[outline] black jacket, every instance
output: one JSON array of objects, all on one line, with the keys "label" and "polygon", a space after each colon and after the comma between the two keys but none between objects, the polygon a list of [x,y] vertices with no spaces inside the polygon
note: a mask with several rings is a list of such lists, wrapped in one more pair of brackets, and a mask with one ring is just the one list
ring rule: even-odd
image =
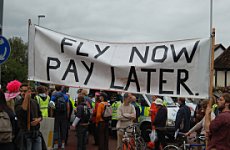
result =
[{"label": "black jacket", "polygon": [[154,126],[159,129],[162,127],[165,127],[166,126],[167,116],[167,108],[165,107],[161,107],[157,112],[155,119],[153,123]]},{"label": "black jacket", "polygon": [[175,130],[179,129],[179,131],[185,133],[189,131],[190,129],[190,124],[191,112],[189,107],[184,104],[181,104],[176,116],[175,126]]},{"label": "black jacket", "polygon": [[[21,97],[15,101],[15,110],[17,117],[18,121],[18,125],[19,129],[23,130],[27,130],[27,111],[22,109],[23,98]],[[40,107],[36,100],[32,99],[30,101],[30,120],[31,122],[34,118],[38,118],[41,117],[42,119],[42,114],[40,110]],[[31,126],[31,130],[34,130],[38,131],[40,127],[40,124],[36,125],[38,126]]]},{"label": "black jacket", "polygon": [[[47,150],[46,145],[41,132],[39,131],[40,125],[40,124],[33,126],[30,127],[30,131],[28,131],[27,126],[27,111],[25,110],[23,110],[22,106],[23,98],[21,97],[15,100],[15,111],[17,116],[18,122],[19,132],[15,140],[15,143],[19,150],[26,150],[26,139],[29,138],[33,138],[33,135],[37,136],[40,136],[42,140],[42,150]],[[42,113],[41,113],[39,105],[36,100],[32,99],[30,101],[30,121],[34,120],[32,119],[41,117],[42,119]],[[36,132],[36,135],[35,134]]]}]

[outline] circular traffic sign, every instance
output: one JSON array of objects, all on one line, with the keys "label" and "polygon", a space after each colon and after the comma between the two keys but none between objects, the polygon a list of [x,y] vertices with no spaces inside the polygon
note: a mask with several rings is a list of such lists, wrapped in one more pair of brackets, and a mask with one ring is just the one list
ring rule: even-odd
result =
[{"label": "circular traffic sign", "polygon": [[10,55],[10,51],[11,51],[9,42],[8,41],[6,38],[0,35],[0,64],[4,63],[8,58]]}]

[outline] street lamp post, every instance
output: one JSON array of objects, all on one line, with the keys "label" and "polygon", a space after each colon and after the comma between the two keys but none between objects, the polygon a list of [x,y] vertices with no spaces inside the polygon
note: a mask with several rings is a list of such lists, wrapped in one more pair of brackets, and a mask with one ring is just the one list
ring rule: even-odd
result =
[{"label": "street lamp post", "polygon": [[[0,0],[0,35],[2,35],[3,25],[3,2],[4,4],[3,0]],[[1,87],[1,64],[0,66],[0,89]]]},{"label": "street lamp post", "polygon": [[38,15],[38,27],[40,23],[40,18],[45,18],[45,15]]}]

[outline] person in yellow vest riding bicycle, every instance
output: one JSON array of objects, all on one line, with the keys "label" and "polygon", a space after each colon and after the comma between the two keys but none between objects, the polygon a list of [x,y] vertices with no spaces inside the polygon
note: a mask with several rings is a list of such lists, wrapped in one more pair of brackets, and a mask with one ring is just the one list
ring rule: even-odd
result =
[{"label": "person in yellow vest riding bicycle", "polygon": [[43,86],[38,86],[37,89],[37,95],[35,97],[35,101],[36,99],[39,105],[40,105],[40,109],[42,113],[43,118],[44,117],[48,117],[48,107],[50,99],[50,98],[46,93],[46,88]]},{"label": "person in yellow vest riding bicycle", "polygon": [[121,104],[121,99],[118,99],[121,97],[117,96],[116,99],[111,106],[112,108],[112,119],[111,126],[112,128],[111,133],[113,138],[117,138],[116,125],[118,120],[117,111]]}]

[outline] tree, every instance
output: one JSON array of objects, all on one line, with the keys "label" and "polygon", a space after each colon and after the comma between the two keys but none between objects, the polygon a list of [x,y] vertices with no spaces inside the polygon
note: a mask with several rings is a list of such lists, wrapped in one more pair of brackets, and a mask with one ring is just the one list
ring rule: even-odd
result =
[{"label": "tree", "polygon": [[18,37],[12,37],[14,38],[10,38],[9,41],[11,47],[11,51],[10,56],[6,62],[1,65],[1,70],[2,68],[1,75],[1,84],[3,89],[5,89],[8,82],[9,82],[16,79],[17,80],[21,81],[19,82],[23,82],[27,81],[28,75],[28,47],[26,43],[24,43],[22,39]]}]

